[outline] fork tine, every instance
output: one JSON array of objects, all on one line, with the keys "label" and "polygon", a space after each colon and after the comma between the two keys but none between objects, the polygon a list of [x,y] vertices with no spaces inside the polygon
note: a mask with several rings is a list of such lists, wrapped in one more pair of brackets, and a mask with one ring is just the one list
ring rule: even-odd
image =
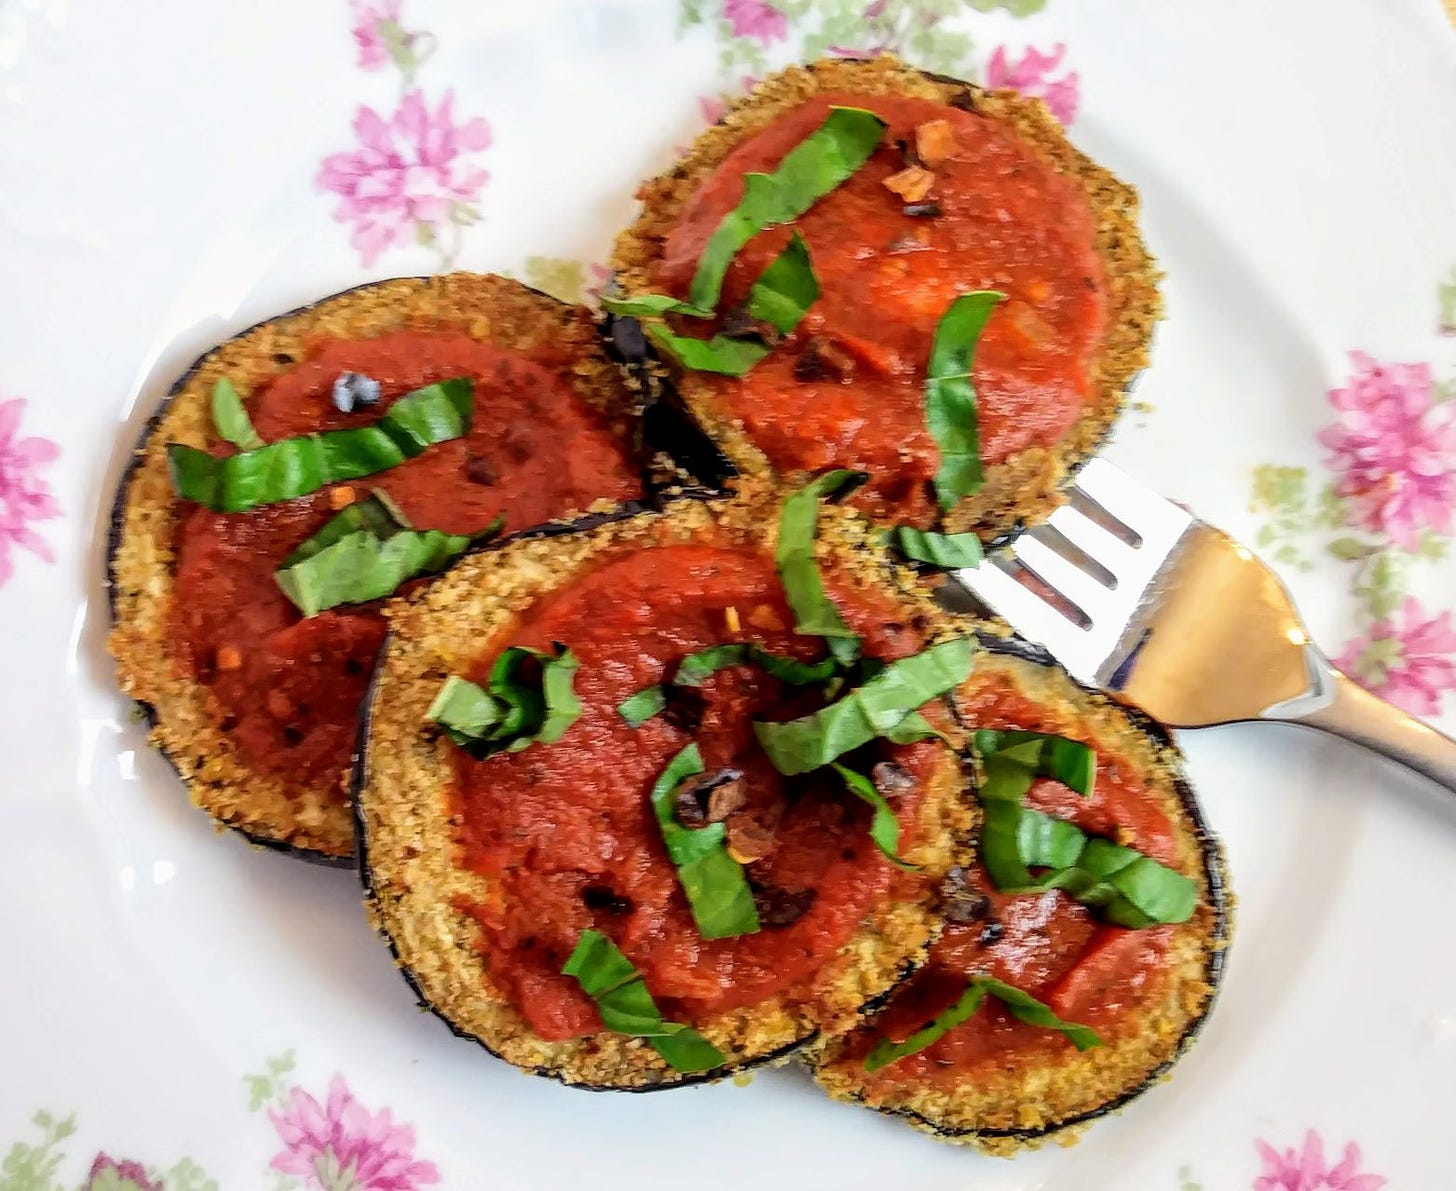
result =
[{"label": "fork tine", "polygon": [[1106,613],[1109,590],[1086,572],[1062,556],[1042,539],[1039,528],[1021,536],[1011,545],[1011,552],[1023,565],[1055,591],[1082,610],[1095,626],[1102,623]]},{"label": "fork tine", "polygon": [[[1081,508],[1068,504],[1053,513],[1047,524],[1088,557],[1097,561],[1113,578],[1114,582],[1108,586],[1119,586],[1121,568],[1125,565],[1128,553],[1138,548],[1105,526]],[[1101,508],[1092,503],[1090,497],[1083,496],[1078,503],[1094,509]]]},{"label": "fork tine", "polygon": [[1173,543],[1193,519],[1191,515],[1169,501],[1157,495],[1103,459],[1092,459],[1077,474],[1074,488],[1136,534],[1144,544]]},{"label": "fork tine", "polygon": [[1020,635],[1045,647],[1079,680],[1088,681],[1095,673],[1101,658],[1091,634],[1070,621],[1059,611],[1009,573],[996,558],[987,558],[976,568],[955,572],[954,577],[993,612],[1014,626]]}]

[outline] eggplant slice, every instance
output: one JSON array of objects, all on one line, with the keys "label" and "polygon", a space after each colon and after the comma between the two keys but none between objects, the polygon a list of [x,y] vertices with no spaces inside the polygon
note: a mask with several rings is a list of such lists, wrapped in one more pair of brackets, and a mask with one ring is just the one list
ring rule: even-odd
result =
[{"label": "eggplant slice", "polygon": [[1165,978],[1153,996],[1135,1008],[1142,1027],[1131,1033],[1120,1032],[1108,1045],[1057,1057],[1054,1067],[1022,1063],[1011,1051],[989,1077],[979,1072],[958,1083],[875,1091],[858,1058],[848,1058],[849,1039],[830,1040],[807,1057],[816,1079],[828,1095],[905,1119],[919,1130],[1002,1157],[1052,1141],[1070,1145],[1093,1121],[1116,1112],[1167,1075],[1194,1040],[1212,1008],[1223,971],[1232,929],[1232,896],[1227,889],[1223,849],[1209,830],[1184,772],[1183,759],[1165,729],[1147,717],[1075,682],[1042,650],[1013,637],[985,638],[974,672],[957,693],[958,703],[988,689],[1009,689],[1039,705],[1064,732],[1085,731],[1100,751],[1128,760],[1147,783],[1173,825],[1179,869],[1199,883],[1199,899],[1191,920],[1171,929]]},{"label": "eggplant slice", "polygon": [[[1108,279],[1108,310],[1103,349],[1087,379],[1088,405],[1070,432],[1050,448],[1032,446],[987,469],[984,486],[944,515],[939,528],[951,532],[974,532],[988,543],[1005,541],[1026,526],[1042,522],[1063,500],[1076,470],[1104,444],[1137,376],[1146,363],[1154,328],[1163,308],[1156,284],[1159,273],[1137,229],[1137,192],[1073,147],[1043,101],[916,70],[888,54],[870,60],[826,59],[773,74],[727,110],[716,125],[703,132],[671,170],[640,187],[641,215],[617,240],[612,265],[620,296],[633,297],[657,290],[654,271],[662,259],[667,239],[693,195],[739,145],[812,97],[826,92],[925,98],[1005,124],[1047,164],[1081,184],[1094,217],[1096,249]],[[740,420],[730,415],[715,396],[717,383],[653,353],[642,335],[623,332],[618,336],[633,346],[627,353],[641,374],[654,376],[667,394],[687,409],[742,475],[774,477],[790,487],[804,481],[804,474],[779,474]],[[835,466],[858,466],[853,460],[835,460]]]},{"label": "eggplant slice", "polygon": [[[172,630],[177,598],[175,571],[180,530],[193,506],[176,498],[169,480],[166,443],[179,442],[205,448],[216,441],[209,410],[212,385],[225,375],[244,393],[253,392],[309,360],[319,343],[330,340],[368,340],[396,331],[458,332],[489,346],[526,353],[545,347],[574,355],[569,388],[596,415],[642,474],[642,491],[649,500],[695,479],[680,469],[664,472],[660,456],[664,447],[712,463],[711,446],[681,429],[675,442],[654,441],[650,460],[640,442],[638,399],[605,349],[591,314],[505,278],[459,273],[429,278],[404,278],[361,286],[255,325],[203,355],[178,381],[145,427],[120,484],[112,512],[107,579],[113,626],[109,639],[122,689],[139,703],[150,724],[150,739],[176,769],[196,805],[252,842],[327,864],[350,865],[354,856],[353,821],[347,802],[347,771],[309,781],[260,772],[241,755],[219,704],[179,646]],[[550,534],[642,507],[639,501],[597,503],[525,533]],[[721,473],[706,477],[710,487],[721,483]],[[377,478],[386,488],[388,471]]]},{"label": "eggplant slice", "polygon": [[[353,787],[366,907],[423,1007],[435,1012],[455,1032],[524,1070],[587,1089],[647,1091],[720,1078],[735,1071],[782,1060],[813,1039],[850,1029],[914,971],[940,929],[939,886],[946,871],[967,857],[975,815],[958,758],[949,748],[932,755],[906,853],[921,869],[907,876],[889,868],[865,839],[866,854],[886,868],[890,892],[814,973],[745,1006],[705,1012],[691,1025],[722,1051],[727,1062],[711,1071],[687,1074],[672,1069],[641,1039],[602,1031],[550,1042],[534,1030],[490,968],[486,932],[468,908],[505,905],[510,865],[467,865],[462,840],[498,839],[471,825],[458,786],[458,767],[509,763],[543,769],[576,739],[597,739],[598,725],[616,718],[615,699],[584,697],[584,718],[557,743],[531,746],[512,757],[468,762],[425,716],[446,675],[468,673],[512,641],[525,616],[548,616],[583,578],[626,557],[688,545],[771,551],[777,506],[754,498],[751,483],[745,499],[716,506],[695,500],[552,540],[516,541],[472,555],[427,590],[398,601],[388,611],[392,631],[374,679]],[[819,555],[838,584],[893,611],[896,632],[908,625],[925,641],[965,632],[935,606],[926,588],[877,549],[864,522],[844,509],[821,511]],[[541,956],[541,977],[555,979],[576,930],[590,927],[619,934],[621,906],[589,898],[584,885],[579,898],[569,898],[556,924],[532,918],[531,956]],[[664,914],[680,895],[642,789],[645,836],[635,819],[635,783],[622,808],[605,796],[599,813],[624,842],[611,864],[626,867],[647,856],[647,871],[668,879]],[[551,861],[549,835],[536,845],[563,880],[597,880],[561,858]],[[593,665],[584,654],[577,680],[579,694]],[[530,822],[571,819],[564,810]],[[500,769],[470,771],[496,781]],[[640,639],[655,639],[644,621]],[[516,905],[537,906],[523,894]]]}]

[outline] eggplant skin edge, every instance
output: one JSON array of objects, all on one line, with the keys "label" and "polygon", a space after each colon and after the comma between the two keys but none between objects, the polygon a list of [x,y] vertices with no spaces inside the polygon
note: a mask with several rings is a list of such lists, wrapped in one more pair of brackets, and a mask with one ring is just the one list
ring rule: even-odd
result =
[{"label": "eggplant skin edge", "polygon": [[[1233,924],[1233,899],[1228,885],[1224,849],[1209,830],[1200,805],[1181,765],[1181,757],[1166,728],[1140,710],[1111,700],[1104,693],[1071,679],[1045,649],[1017,637],[978,633],[981,646],[989,652],[1061,672],[1067,685],[1115,709],[1135,732],[1147,739],[1160,761],[1167,766],[1171,787],[1192,825],[1192,837],[1205,881],[1211,918],[1204,944],[1205,963],[1201,976],[1209,991],[1194,1016],[1185,1024],[1170,1054],[1131,1085],[1094,1108],[1030,1128],[955,1128],[910,1108],[870,1104],[857,1094],[837,1094],[833,1097],[906,1121],[919,1130],[943,1140],[970,1144],[989,1153],[1004,1156],[1054,1140],[1072,1139],[1097,1120],[1115,1114],[1164,1079],[1195,1042],[1215,1006],[1221,986]],[[808,1061],[812,1071],[816,1065],[813,1057]]]},{"label": "eggplant skin edge", "polygon": [[[1139,233],[1137,191],[1071,145],[1061,125],[1039,101],[914,68],[887,54],[872,58],[835,58],[787,68],[765,79],[698,137],[682,161],[642,187],[646,196],[638,219],[618,236],[611,263],[617,283],[627,295],[652,291],[651,266],[687,198],[730,151],[760,127],[759,112],[770,119],[815,93],[917,94],[1009,123],[1062,173],[1080,180],[1096,217],[1098,250],[1111,277],[1108,340],[1100,359],[1093,401],[1067,436],[1050,448],[1033,448],[990,470],[987,486],[946,515],[942,530],[976,532],[988,547],[1004,544],[1045,518],[1061,503],[1078,470],[1105,445],[1146,362],[1163,303],[1157,289],[1158,270]],[[724,416],[693,375],[661,360],[640,334],[631,337],[639,370],[654,373],[667,399],[688,410],[726,458],[747,475],[773,471],[740,424]]]},{"label": "eggplant skin edge", "polygon": [[[471,1012],[452,1012],[441,1004],[473,971],[451,962],[445,977],[436,972],[434,997],[426,986],[432,982],[415,971],[397,941],[398,922],[415,911],[402,904],[401,881],[386,877],[389,892],[381,886],[370,819],[376,813],[386,822],[387,809],[369,795],[371,780],[369,739],[374,732],[380,682],[388,676],[399,682],[412,682],[408,675],[388,675],[383,660],[399,629],[397,622],[361,707],[359,744],[355,752],[351,786],[358,865],[372,927],[383,937],[418,1004],[440,1018],[455,1035],[471,1041],[527,1073],[544,1076],[582,1090],[648,1092],[716,1081],[739,1072],[783,1062],[819,1040],[820,1031],[811,1027],[788,1042],[706,1072],[685,1074],[630,1070],[621,1081],[605,1082],[574,1073],[573,1058],[564,1063],[526,1063],[503,1056],[498,1046],[481,1035],[490,1029],[472,1029],[460,1020]],[[664,514],[646,517],[642,524],[666,522],[655,540],[660,543],[701,540],[693,535],[706,526],[727,520],[749,532],[761,521],[762,506],[751,500],[713,504],[697,500],[680,502]],[[915,927],[920,936],[897,956],[884,956],[879,962],[892,961],[876,993],[854,1004],[854,1022],[881,1008],[924,962],[941,924],[938,912],[926,907],[911,911],[916,923],[925,917],[928,924]],[[951,623],[930,601],[925,587],[866,544],[867,527],[846,510],[836,510],[825,518],[839,524],[852,522],[861,528],[855,542],[866,549],[856,564],[879,573],[879,585],[902,593],[914,591],[913,599],[938,631]],[[970,812],[952,810],[953,822],[945,827],[941,846],[947,863],[961,862],[970,848]],[[569,568],[554,576],[543,591],[556,590],[578,572]],[[415,835],[411,837],[419,851],[439,850],[440,842]],[[456,571],[452,584],[485,588],[487,584]],[[902,930],[899,917],[886,917],[875,930]],[[607,533],[630,540],[636,528],[621,526]],[[433,616],[448,597],[436,592]],[[948,808],[962,802],[958,796],[941,801]],[[429,949],[413,948],[423,956],[437,949],[438,940]],[[386,865],[393,870],[401,861],[392,854]],[[647,1077],[641,1082],[624,1082],[635,1074]],[[946,776],[958,791],[961,778]],[[406,745],[388,753],[392,757],[409,749]],[[523,1023],[518,1027],[522,1036],[531,1037]],[[605,1040],[619,1037],[606,1033],[594,1037]],[[440,990],[440,981],[447,979],[450,987]],[[492,551],[504,551],[510,544],[501,544]],[[397,774],[391,780],[396,784],[405,779]],[[489,1000],[502,1000],[487,990]],[[841,1023],[839,1029],[849,1028],[853,1023]],[[585,543],[592,535],[579,535]]]},{"label": "eggplant skin edge", "polygon": [[[147,451],[170,411],[215,353],[274,324],[310,315],[323,305],[356,295],[411,283],[428,286],[443,279],[433,277],[406,277],[362,283],[270,316],[229,335],[197,356],[169,387],[127,451],[127,460],[117,480],[107,521],[103,580],[112,631],[121,627],[119,557],[125,545],[126,524],[134,479],[147,462]],[[702,478],[684,466],[688,459],[712,461],[714,449],[705,437],[697,439],[695,426],[675,425],[676,435],[658,433],[650,443],[634,442],[635,459],[643,479],[644,496],[606,512],[587,513],[571,519],[523,529],[501,541],[574,532],[614,517],[628,517],[679,498],[716,498],[724,494],[721,470]],[[231,784],[207,779],[199,772],[187,777],[188,759],[167,743],[157,731],[161,716],[154,701],[131,696],[149,730],[149,742],[188,789],[194,804],[208,813],[217,825],[243,837],[249,844],[327,867],[348,868],[355,862],[351,848],[335,852],[272,835],[251,824],[226,817],[207,800],[205,789]],[[653,470],[648,452],[670,454],[682,474],[666,481]],[[636,388],[608,344],[600,344],[602,351],[617,367],[624,391]],[[523,292],[565,308],[571,305],[519,282],[511,283]],[[640,416],[631,423],[635,435]]]}]

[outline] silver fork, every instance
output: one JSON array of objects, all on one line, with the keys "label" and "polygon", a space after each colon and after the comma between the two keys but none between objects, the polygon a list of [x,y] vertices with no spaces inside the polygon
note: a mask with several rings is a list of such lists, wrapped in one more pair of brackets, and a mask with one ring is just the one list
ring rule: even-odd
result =
[{"label": "silver fork", "polygon": [[1065,507],[975,568],[955,572],[955,579],[1026,638],[1046,648],[1075,678],[1142,709],[1173,728],[1259,720],[1283,721],[1321,729],[1372,749],[1456,791],[1456,741],[1371,694],[1334,668],[1310,638],[1291,598],[1274,573],[1245,547],[1098,459],[1082,468]]}]

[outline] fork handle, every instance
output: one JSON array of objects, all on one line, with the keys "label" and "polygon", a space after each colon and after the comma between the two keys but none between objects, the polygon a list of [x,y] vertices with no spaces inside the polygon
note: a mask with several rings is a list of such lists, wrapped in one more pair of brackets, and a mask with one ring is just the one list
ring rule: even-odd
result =
[{"label": "fork handle", "polygon": [[1267,711],[1270,718],[1306,725],[1350,740],[1401,764],[1456,792],[1456,740],[1365,690],[1320,658],[1324,691],[1317,707],[1307,710],[1296,707]]}]

